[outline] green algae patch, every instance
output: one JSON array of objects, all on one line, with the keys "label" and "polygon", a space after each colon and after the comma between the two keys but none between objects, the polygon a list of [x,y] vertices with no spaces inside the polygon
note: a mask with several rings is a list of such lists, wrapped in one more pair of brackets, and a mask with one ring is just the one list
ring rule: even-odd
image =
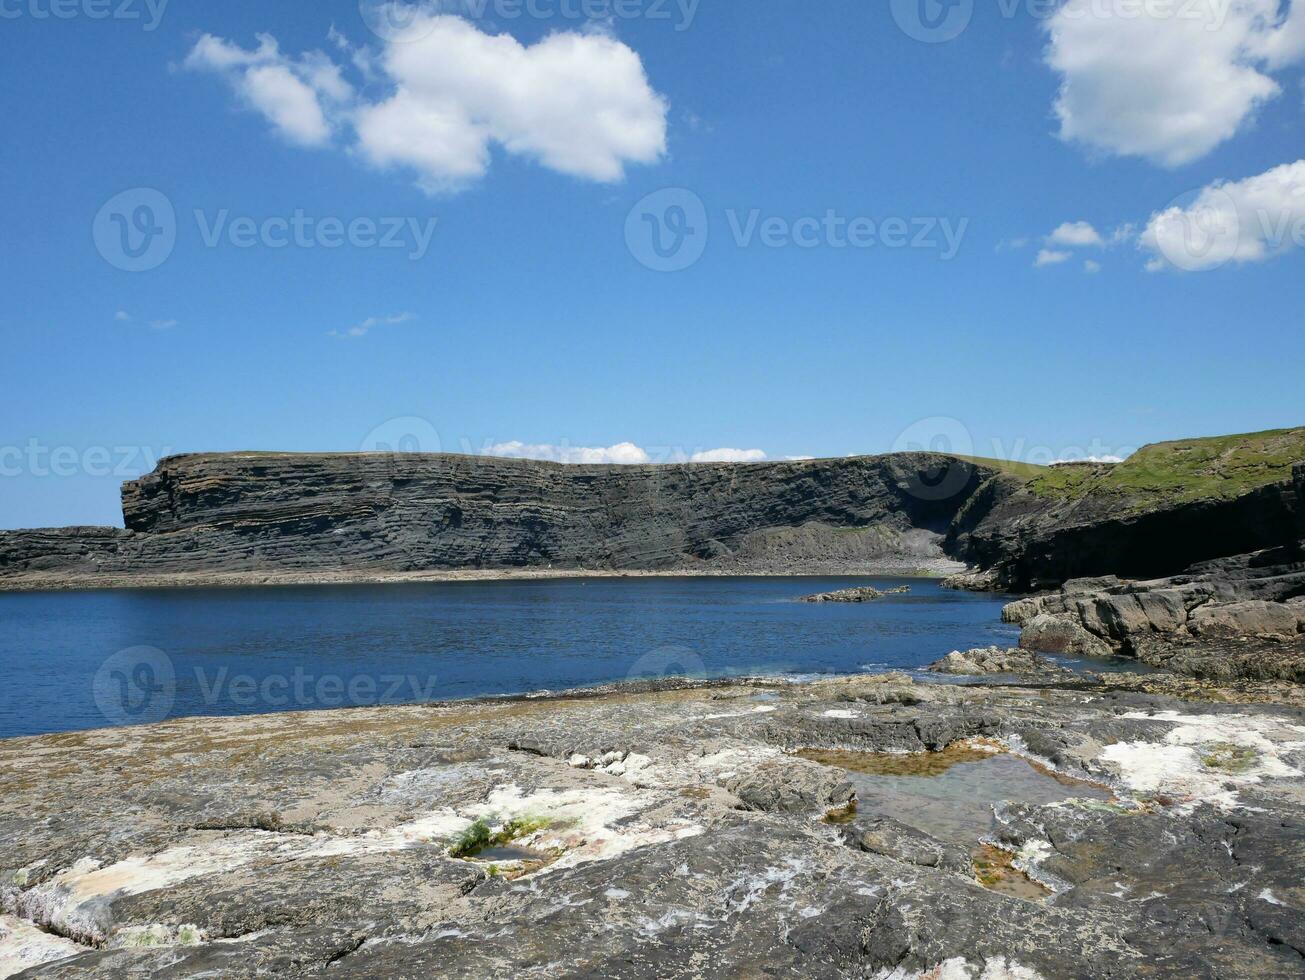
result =
[{"label": "green algae patch", "polygon": [[546,818],[523,816],[510,819],[498,831],[494,831],[482,820],[476,820],[463,832],[450,849],[449,853],[451,857],[465,859],[474,858],[486,852],[498,851],[500,857],[513,841],[530,836],[540,831],[554,826],[555,822]]},{"label": "green algae patch", "polygon": [[1232,774],[1244,773],[1255,767],[1258,761],[1258,754],[1250,748],[1230,743],[1222,743],[1211,747],[1201,757],[1202,764],[1207,768],[1221,772]]},{"label": "green algae patch", "polygon": [[1015,855],[998,847],[984,844],[976,848],[973,854],[973,863],[975,878],[984,887],[994,892],[1029,901],[1041,902],[1052,896],[1052,891],[1015,866]]},{"label": "green algae patch", "polygon": [[795,754],[809,761],[862,774],[882,776],[912,776],[928,778],[941,776],[958,764],[983,761],[992,758],[994,751],[965,743],[958,743],[941,751],[904,754],[888,753],[869,753],[834,750],[801,750]]}]

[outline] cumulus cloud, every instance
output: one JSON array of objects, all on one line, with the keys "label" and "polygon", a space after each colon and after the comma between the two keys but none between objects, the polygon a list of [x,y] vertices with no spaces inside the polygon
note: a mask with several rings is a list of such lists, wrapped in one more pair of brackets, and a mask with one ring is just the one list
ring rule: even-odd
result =
[{"label": "cumulus cloud", "polygon": [[1063,223],[1047,237],[1047,244],[1074,247],[1101,247],[1106,243],[1099,232],[1089,223],[1085,221]]},{"label": "cumulus cloud", "polygon": [[1061,250],[1048,249],[1044,248],[1039,251],[1035,259],[1034,264],[1035,268],[1040,268],[1063,263],[1069,260],[1072,256],[1070,252]]},{"label": "cumulus cloud", "polygon": [[1050,462],[1052,466],[1076,463],[1107,464],[1116,464],[1124,462],[1124,458],[1116,455],[1081,455],[1069,454]]},{"label": "cumulus cloud", "polygon": [[601,464],[636,465],[656,462],[697,463],[725,462],[730,463],[752,463],[767,460],[767,454],[761,450],[745,450],[724,448],[702,451],[687,455],[682,451],[659,453],[656,459],[645,449],[631,442],[625,442],[609,447],[584,447],[565,444],[529,444],[519,441],[510,441],[487,446],[482,451],[485,455],[550,461],[568,464]]},{"label": "cumulus cloud", "polygon": [[425,190],[439,192],[459,188],[487,173],[493,148],[536,161],[554,171],[598,182],[618,182],[629,164],[653,164],[665,154],[668,104],[650,85],[640,58],[630,47],[601,32],[556,32],[527,47],[507,34],[487,34],[465,19],[423,7],[395,5],[405,29],[383,42],[381,50],[352,49],[337,31],[329,37],[370,89],[384,89],[375,99],[358,93],[332,58],[316,50],[295,58],[284,54],[273,37],[260,34],[257,47],[250,50],[218,37],[203,35],[184,62],[188,68],[219,73],[246,105],[262,114],[285,139],[302,146],[343,144],[373,166],[410,171]]},{"label": "cumulus cloud", "polygon": [[1139,4],[1134,0],[1068,0],[1046,24],[1050,36],[1045,60],[1062,78],[1055,106],[1061,137],[1116,155],[1141,157],[1171,168],[1196,160],[1236,134],[1262,104],[1280,94],[1280,86],[1268,73],[1305,59],[1305,0],[1209,0],[1170,0]]},{"label": "cumulus cloud", "polygon": [[694,453],[690,458],[690,462],[697,463],[716,463],[720,462],[733,463],[748,463],[766,461],[767,455],[764,451],[757,449],[746,450],[727,448],[710,450]]},{"label": "cumulus cloud", "polygon": [[414,319],[414,314],[406,312],[385,316],[375,316],[369,317],[351,327],[341,330],[333,329],[328,332],[328,336],[349,339],[365,337],[375,327],[405,323]]},{"label": "cumulus cloud", "polygon": [[571,464],[608,464],[631,465],[651,463],[649,455],[640,446],[627,442],[604,448],[579,447],[567,445],[539,444],[527,444],[517,440],[488,446],[484,451],[485,455],[550,461]]},{"label": "cumulus cloud", "polygon": [[1151,253],[1148,270],[1170,269],[1203,271],[1230,263],[1260,262],[1305,245],[1305,159],[1240,181],[1214,183],[1201,190],[1190,204],[1174,206],[1152,215],[1139,240],[1139,247]]},{"label": "cumulus cloud", "polygon": [[299,59],[292,59],[281,53],[275,39],[267,34],[258,35],[258,48],[248,50],[212,35],[204,34],[185,59],[185,67],[195,70],[215,72],[223,76],[244,104],[263,115],[280,135],[292,143],[307,146],[325,146],[333,132],[324,105],[344,102],[352,98],[352,91],[335,66],[322,54],[314,52]]}]

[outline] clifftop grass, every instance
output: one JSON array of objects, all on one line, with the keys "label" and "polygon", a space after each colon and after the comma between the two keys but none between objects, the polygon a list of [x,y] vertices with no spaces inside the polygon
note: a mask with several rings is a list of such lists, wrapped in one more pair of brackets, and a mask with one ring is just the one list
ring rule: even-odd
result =
[{"label": "clifftop grass", "polygon": [[1121,464],[1084,464],[1044,469],[1027,481],[1028,490],[1042,497],[1072,501],[1091,495],[1118,496],[1123,503],[1136,507],[1189,502],[1200,499],[1231,499],[1247,492],[1290,477],[1293,465],[1305,461],[1305,428],[1298,428],[1161,443],[1144,447]]}]

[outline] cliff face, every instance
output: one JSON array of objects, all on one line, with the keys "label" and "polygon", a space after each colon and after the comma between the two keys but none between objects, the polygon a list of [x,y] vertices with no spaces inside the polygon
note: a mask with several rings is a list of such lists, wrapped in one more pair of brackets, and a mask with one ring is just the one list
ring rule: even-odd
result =
[{"label": "cliff face", "polygon": [[1097,574],[1149,579],[1178,573],[1198,562],[1275,548],[1299,552],[1305,524],[1305,429],[1150,446],[1123,464],[1050,468],[1014,467],[929,453],[746,465],[578,466],[485,457],[406,454],[303,455],[246,453],[175,456],[122,489],[126,529],[78,528],[0,533],[0,579],[28,573],[133,575],[187,572],[407,571],[530,568],[629,570],[760,565],[794,572],[810,561],[857,568],[879,557],[918,558],[946,554],[992,571],[998,586],[1026,592]]},{"label": "cliff face", "polygon": [[1105,479],[1078,495],[1050,495],[1034,484],[1014,485],[1004,477],[980,489],[951,530],[947,544],[949,552],[978,566],[997,569],[1000,583],[1017,592],[1058,586],[1068,580],[1105,575],[1144,579],[1176,574],[1199,562],[1273,549],[1299,552],[1305,536],[1305,464],[1296,464],[1286,479],[1194,497],[1187,495],[1152,496],[1126,493]]},{"label": "cliff face", "polygon": [[0,536],[0,568],[12,572],[59,569],[122,572],[367,568],[406,570],[547,566],[599,569],[657,569],[699,561],[798,550],[853,555],[902,547],[919,551],[913,530],[945,534],[960,507],[997,470],[951,457],[921,454],[748,465],[576,466],[483,457],[405,454],[320,455],[228,454],[173,457],[163,461],[153,473],[122,488],[126,531],[71,529],[65,531],[15,532]]}]

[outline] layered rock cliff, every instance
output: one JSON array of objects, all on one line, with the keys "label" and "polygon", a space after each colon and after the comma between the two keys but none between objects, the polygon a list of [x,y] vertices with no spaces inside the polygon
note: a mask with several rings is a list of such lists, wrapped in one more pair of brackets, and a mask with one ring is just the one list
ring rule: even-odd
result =
[{"label": "layered rock cliff", "polygon": [[1292,561],[1305,557],[1305,428],[1148,446],[1126,462],[1038,468],[926,453],[743,465],[579,466],[486,457],[408,454],[202,454],[165,458],[153,473],[123,486],[124,529],[78,528],[0,533],[0,587],[21,577],[246,572],[411,572],[468,569],[654,570],[688,568],[803,570],[810,563],[862,568],[879,557],[952,557],[986,570],[991,587],[1032,592],[1082,577],[1109,575],[1138,580],[1177,574],[1200,562],[1274,549]]},{"label": "layered rock cliff", "polygon": [[67,570],[100,572],[371,568],[397,570],[554,567],[593,569],[657,569],[752,558],[785,561],[824,556],[847,560],[894,553],[933,554],[962,504],[998,471],[984,464],[929,453],[750,465],[578,466],[484,457],[406,454],[297,455],[248,453],[179,456],[163,460],[154,472],[123,487],[124,529],[71,529],[0,534],[0,573]]}]

